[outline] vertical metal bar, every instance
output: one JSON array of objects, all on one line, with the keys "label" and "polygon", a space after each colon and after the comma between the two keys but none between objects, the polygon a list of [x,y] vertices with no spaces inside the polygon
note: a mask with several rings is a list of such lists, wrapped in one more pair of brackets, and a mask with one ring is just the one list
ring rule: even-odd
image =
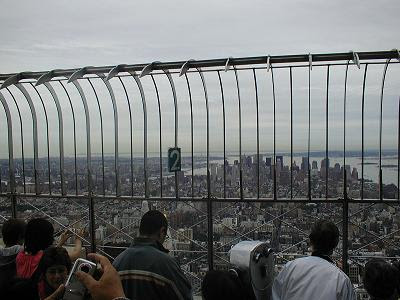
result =
[{"label": "vertical metal bar", "polygon": [[242,135],[241,116],[241,103],[240,92],[238,75],[235,66],[233,66],[236,82],[237,92],[238,102],[238,106],[239,126],[239,169],[240,191],[240,199],[243,199],[243,176],[242,157]]},{"label": "vertical metal bar", "polygon": [[49,194],[52,194],[51,183],[50,161],[50,154],[49,135],[49,130],[48,119],[47,110],[45,106],[42,98],[36,87],[35,87],[33,83],[30,83],[30,84],[34,89],[38,96],[42,105],[44,112],[45,115],[46,129],[47,156],[48,177],[49,185]]},{"label": "vertical metal bar", "polygon": [[[14,96],[11,92],[7,86],[6,90],[8,91],[12,98],[16,106],[19,118],[20,126],[21,147],[22,164],[23,180],[23,190],[25,194],[26,192],[26,187],[25,168],[24,148],[23,131],[23,124],[21,115],[20,111],[19,106]],[[15,175],[14,177],[14,188],[16,184],[15,181]],[[13,165],[14,171],[15,173],[14,163],[13,161]]]},{"label": "vertical metal bar", "polygon": [[272,88],[273,104],[273,165],[273,199],[277,201],[277,197],[276,168],[276,106],[275,89],[275,85],[273,72],[273,68],[272,65],[270,69],[271,71]]},{"label": "vertical metal bar", "polygon": [[126,98],[128,106],[129,114],[130,134],[130,165],[131,179],[130,177],[131,185],[131,196],[133,196],[133,189],[134,191],[133,184],[133,139],[132,120],[132,114],[129,96],[126,89],[125,85],[122,80],[121,77],[118,76],[118,78],[123,88]]},{"label": "vertical metal bar", "polygon": [[363,81],[362,102],[362,126],[361,124],[362,130],[361,134],[362,146],[361,166],[361,194],[360,196],[362,201],[364,198],[364,146],[365,146],[364,142],[365,142],[364,138],[364,134],[365,108],[365,95],[366,79],[368,64],[369,63],[365,64],[364,74]]},{"label": "vertical metal bar", "polygon": [[8,148],[8,159],[9,169],[10,191],[11,205],[12,217],[15,218],[17,217],[17,211],[15,193],[15,169],[14,164],[13,147],[12,120],[9,108],[7,103],[4,97],[0,91],[0,101],[5,111],[7,123],[8,131],[7,130]]},{"label": "vertical metal bar", "polygon": [[104,137],[103,120],[102,111],[99,100],[96,90],[93,85],[90,79],[88,77],[87,80],[89,83],[94,93],[96,100],[99,112],[100,117],[100,121],[101,141],[101,148],[102,168],[102,194],[105,195],[105,172],[104,153]]},{"label": "vertical metal bar", "polygon": [[343,221],[342,232],[342,253],[343,267],[343,271],[348,274],[348,228],[349,218],[348,211],[349,205],[347,199],[344,199],[343,203],[343,207],[342,211],[343,213],[342,217]]},{"label": "vertical metal bar", "polygon": [[311,190],[312,184],[311,180],[310,159],[310,150],[311,142],[310,144],[311,138],[311,68],[312,68],[310,63],[308,70],[308,140],[307,138],[308,143],[307,148],[307,168],[308,184],[307,189],[308,187],[308,200],[311,201],[312,199]]},{"label": "vertical metal bar", "polygon": [[86,149],[87,155],[87,164],[88,186],[88,190],[89,212],[89,224],[90,224],[89,228],[91,239],[91,251],[96,252],[95,226],[94,202],[92,191],[92,181],[91,158],[91,149],[90,126],[90,118],[89,111],[85,94],[84,94],[83,90],[77,80],[72,81],[72,82],[78,91],[80,95],[84,108],[86,123],[87,151]]},{"label": "vertical metal bar", "polygon": [[[175,120],[174,124],[175,128],[175,147],[177,147],[178,143],[178,109],[176,92],[175,87],[171,74],[167,70],[163,70],[169,81],[173,95],[174,105],[174,114]],[[175,194],[177,199],[179,196],[178,183],[178,179],[177,172],[175,172]]]},{"label": "vertical metal bar", "polygon": [[224,181],[223,194],[225,200],[226,196],[226,124],[225,109],[225,105],[224,92],[221,78],[220,73],[220,71],[217,71],[218,76],[219,80],[221,95],[222,106],[223,118],[223,147],[224,165],[223,169],[224,173],[224,177],[223,179]]},{"label": "vertical metal bar", "polygon": [[[159,156],[160,166],[160,196],[162,199],[163,195],[163,170],[162,149],[162,118],[160,100],[158,88],[155,80],[153,75],[150,75],[156,92],[158,106],[159,120],[159,152],[160,158]],[[192,181],[193,179],[193,145],[192,147]],[[192,184],[192,198],[193,196],[193,182]],[[192,132],[192,144],[193,142],[193,130]]]},{"label": "vertical metal bar", "polygon": [[107,89],[109,93],[112,104],[113,109],[114,125],[114,162],[115,176],[116,192],[116,196],[120,196],[120,190],[119,169],[119,134],[118,113],[118,108],[116,102],[116,101],[113,90],[111,85],[105,78],[104,74],[100,73],[95,74],[100,78],[101,78]]},{"label": "vertical metal bar", "polygon": [[346,160],[346,110],[347,90],[347,83],[348,73],[349,61],[347,61],[345,72],[344,94],[344,98],[343,105],[344,105],[343,110],[343,197],[346,202],[347,199],[347,181]]},{"label": "vertical metal bar", "polygon": [[397,170],[397,187],[398,191],[397,195],[397,199],[400,200],[400,98],[399,96],[398,109],[398,135],[397,156],[398,154],[397,161],[397,165],[398,169]]},{"label": "vertical metal bar", "polygon": [[327,200],[328,198],[328,172],[329,166],[328,168],[329,150],[328,148],[329,144],[328,140],[329,134],[328,128],[329,106],[329,77],[330,65],[328,65],[327,68],[327,79],[326,98],[326,142],[325,165],[325,196]]},{"label": "vertical metal bar", "polygon": [[75,194],[78,195],[78,188],[77,161],[77,152],[76,133],[76,125],[75,114],[71,99],[69,94],[63,83],[60,80],[58,81],[64,90],[67,96],[71,110],[73,122],[73,132],[74,152],[74,161],[75,181]]},{"label": "vertical metal bar", "polygon": [[292,201],[293,197],[293,94],[292,71],[292,67],[289,68],[290,72],[290,156],[290,183],[290,198]]},{"label": "vertical metal bar", "polygon": [[209,165],[209,103],[207,90],[205,80],[200,68],[196,68],[199,74],[202,82],[204,92],[206,111],[206,132],[207,138],[206,142],[207,156],[207,190],[208,194],[207,197],[208,229],[208,246],[207,244],[208,252],[208,258],[209,270],[213,270],[213,228],[212,209],[211,186],[210,174]]},{"label": "vertical metal bar", "polygon": [[193,154],[194,148],[193,128],[193,112],[192,97],[190,85],[188,77],[186,73],[185,72],[185,77],[187,85],[189,96],[190,111],[191,123],[191,196],[193,199],[194,195],[194,152]]},{"label": "vertical metal bar", "polygon": [[34,164],[34,168],[35,188],[35,192],[37,195],[40,193],[39,188],[39,176],[38,171],[37,171],[39,167],[38,154],[38,144],[37,123],[37,117],[35,108],[31,98],[29,94],[25,88],[24,89],[23,85],[19,83],[15,85],[22,93],[27,101],[31,111],[33,123],[33,139],[34,161],[33,159]]},{"label": "vertical metal bar", "polygon": [[132,72],[132,74],[130,71],[130,73],[134,79],[139,90],[141,97],[143,112],[143,116],[144,116],[143,120],[144,134],[143,148],[144,154],[144,186],[145,184],[144,191],[145,196],[146,200],[149,197],[148,192],[148,183],[147,162],[147,109],[144,91],[141,82],[139,78],[136,74]]},{"label": "vertical metal bar", "polygon": [[259,143],[259,112],[258,93],[258,89],[256,75],[255,69],[253,67],[252,72],[253,70],[253,75],[255,88],[255,92],[256,110],[256,124],[257,130],[256,128],[257,134],[257,160],[257,167],[256,171],[257,179],[257,199],[259,199],[260,195],[260,162]]},{"label": "vertical metal bar", "polygon": [[391,59],[388,59],[385,65],[383,73],[381,90],[380,103],[380,108],[379,129],[379,194],[380,200],[383,200],[383,188],[382,167],[382,127],[383,107],[384,87],[387,70]]},{"label": "vertical metal bar", "polygon": [[63,124],[63,118],[62,111],[58,97],[55,91],[50,83],[46,82],[44,84],[50,93],[56,106],[58,116],[59,142],[59,165],[60,169],[61,189],[61,194],[64,195],[66,194],[65,188],[64,177],[64,151]]}]

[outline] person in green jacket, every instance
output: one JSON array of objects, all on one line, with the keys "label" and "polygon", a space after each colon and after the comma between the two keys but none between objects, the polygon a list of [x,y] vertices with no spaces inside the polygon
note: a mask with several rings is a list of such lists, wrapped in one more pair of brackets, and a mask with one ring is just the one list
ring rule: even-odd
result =
[{"label": "person in green jacket", "polygon": [[169,251],[162,246],[167,235],[168,223],[166,218],[160,211],[152,210],[144,214],[141,220],[139,230],[139,237],[135,238],[133,244],[116,258],[113,264],[120,276],[126,297],[138,300],[144,299],[151,300],[165,299],[163,300],[176,299],[193,299],[191,285],[185,276],[182,270],[175,260],[168,253]]}]

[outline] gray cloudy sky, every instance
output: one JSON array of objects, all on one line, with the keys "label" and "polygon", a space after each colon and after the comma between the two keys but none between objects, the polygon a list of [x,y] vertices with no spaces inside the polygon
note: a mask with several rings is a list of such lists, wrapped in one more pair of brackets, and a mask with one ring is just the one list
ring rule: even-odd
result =
[{"label": "gray cloudy sky", "polygon": [[[106,65],[142,63],[154,61],[170,61],[177,60],[288,54],[385,50],[400,48],[399,27],[400,0],[323,1],[319,0],[241,1],[190,1],[186,0],[152,1],[57,0],[23,1],[0,0],[1,39],[0,48],[0,73],[5,73]],[[306,125],[307,73],[301,70],[294,72],[294,84],[297,112],[295,118],[295,150],[305,150]],[[351,70],[349,74],[349,149],[359,149],[360,99],[361,95],[362,71]],[[324,108],[323,101],[325,72],[316,70],[313,74],[313,96],[312,141],[314,150],[320,150],[324,137]],[[251,72],[240,74],[243,88],[244,151],[255,151],[254,91]],[[384,139],[384,147],[392,148],[398,143],[391,138],[396,132],[397,104],[399,93],[399,66],[388,75],[385,105],[388,138]],[[341,126],[344,71],[340,69],[332,77],[332,105],[330,119],[332,148],[341,149]],[[278,108],[278,149],[288,150],[288,71],[277,71],[277,96],[282,108]],[[371,70],[367,91],[371,104],[367,111],[373,136],[368,146],[377,148],[377,108],[382,70],[381,66]],[[271,150],[271,102],[262,103],[270,100],[270,81],[264,78],[260,82],[261,124],[263,136],[268,137],[260,142],[263,151]],[[221,108],[216,77],[206,76],[210,91],[210,103],[215,121],[211,121],[211,127],[219,134],[211,137],[213,144],[212,150],[221,150]],[[237,112],[233,76],[225,74],[228,101],[231,97],[230,119],[227,124],[232,130],[229,143],[230,151],[237,151]],[[182,78],[176,85],[184,90],[177,92],[184,109],[180,110],[180,125],[181,145],[185,151],[190,151],[189,146],[187,92]],[[194,101],[198,106],[199,115],[195,122],[199,128],[194,145],[198,151],[204,151],[204,101],[199,87],[197,91],[193,91]],[[157,112],[153,90],[147,93],[150,114],[149,151],[157,151]],[[119,83],[114,81],[118,102],[121,107],[121,152],[127,152],[127,124],[128,116],[122,106],[125,102]],[[170,146],[172,114],[171,105],[165,105],[163,126],[170,131],[165,133],[165,147]],[[113,153],[112,122],[106,122],[106,152]],[[99,149],[98,126],[94,126],[93,143],[94,152]],[[137,140],[141,139],[141,116],[137,116]],[[107,120],[112,119],[111,105],[104,115]],[[71,125],[66,117],[66,135],[71,134]],[[165,80],[159,80],[160,89],[168,90]],[[49,113],[49,120],[55,122],[56,113],[53,107],[53,113]],[[152,89],[149,80],[143,79],[144,88]],[[99,87],[100,97],[108,97],[103,87]],[[171,103],[170,94],[166,93],[164,101]],[[23,114],[29,115],[26,104],[22,109]],[[57,133],[54,129],[52,140],[57,141]],[[200,85],[197,77],[193,75],[192,81]],[[139,142],[135,151],[140,151],[142,146]],[[0,126],[5,125],[5,118],[1,118]],[[0,152],[6,153],[4,142]],[[79,151],[84,154],[84,142]],[[56,155],[56,144],[51,147]],[[72,151],[67,143],[67,154]],[[140,111],[140,103],[135,107]],[[41,133],[41,141],[46,137]],[[27,139],[31,131],[27,130]]]}]

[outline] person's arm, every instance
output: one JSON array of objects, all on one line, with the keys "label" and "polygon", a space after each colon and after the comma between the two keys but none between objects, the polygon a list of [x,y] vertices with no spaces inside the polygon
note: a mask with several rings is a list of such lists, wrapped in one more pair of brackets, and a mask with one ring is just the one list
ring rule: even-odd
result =
[{"label": "person's arm", "polygon": [[170,274],[173,276],[175,285],[182,295],[185,300],[192,300],[193,298],[192,291],[192,287],[190,283],[185,275],[183,271],[178,264],[174,260],[174,274]]},{"label": "person's arm", "polygon": [[83,236],[85,230],[81,229],[76,233],[75,238],[75,243],[74,248],[73,250],[68,252],[71,261],[75,261],[76,259],[80,257],[82,248],[82,242],[80,236]]},{"label": "person's arm", "polygon": [[62,247],[66,242],[73,234],[68,228],[67,230],[66,230],[60,235],[59,240],[56,246],[57,247]]},{"label": "person's arm", "polygon": [[284,282],[286,272],[285,271],[285,266],[281,271],[276,277],[273,282],[272,289],[272,299],[275,300],[279,300],[282,298]]},{"label": "person's arm", "polygon": [[98,281],[96,280],[90,275],[81,271],[77,271],[76,275],[78,278],[86,287],[94,300],[120,300],[125,299],[129,300],[125,296],[120,278],[118,273],[106,257],[98,254],[92,253],[88,255],[88,258],[100,263],[103,273],[101,277]]}]

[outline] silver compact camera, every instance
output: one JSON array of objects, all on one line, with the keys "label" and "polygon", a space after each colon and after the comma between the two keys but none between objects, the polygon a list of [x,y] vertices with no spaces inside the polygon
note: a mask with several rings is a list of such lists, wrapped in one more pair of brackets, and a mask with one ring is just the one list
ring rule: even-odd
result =
[{"label": "silver compact camera", "polygon": [[63,298],[65,300],[81,300],[85,298],[86,292],[86,288],[79,280],[76,276],[76,272],[81,271],[93,275],[96,269],[97,265],[89,260],[78,258],[75,262],[71,271],[65,284],[65,290]]}]

